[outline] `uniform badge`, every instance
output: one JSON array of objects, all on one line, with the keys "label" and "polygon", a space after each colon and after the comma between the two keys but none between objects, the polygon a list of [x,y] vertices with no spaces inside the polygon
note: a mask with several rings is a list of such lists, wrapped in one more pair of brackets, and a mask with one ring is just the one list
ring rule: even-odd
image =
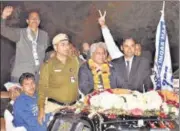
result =
[{"label": "uniform badge", "polygon": [[[74,83],[76,81],[74,76],[71,76],[70,79],[71,83]],[[68,70],[72,73],[73,72],[73,68],[71,68]]]},{"label": "uniform badge", "polygon": [[73,77],[70,77],[71,84],[72,83],[76,82],[75,81],[75,77],[71,76]]},{"label": "uniform badge", "polygon": [[59,69],[55,69],[54,72],[61,72],[63,70]]}]

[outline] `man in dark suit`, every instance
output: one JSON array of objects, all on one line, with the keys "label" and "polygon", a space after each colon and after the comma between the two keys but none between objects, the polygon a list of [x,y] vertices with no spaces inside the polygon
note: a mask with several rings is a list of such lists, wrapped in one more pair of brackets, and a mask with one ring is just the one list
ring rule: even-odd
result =
[{"label": "man in dark suit", "polygon": [[152,84],[150,77],[151,73],[151,69],[149,61],[143,57],[134,55],[134,49],[135,43],[133,39],[131,38],[129,38],[124,41],[122,46],[121,47],[124,53],[124,56],[121,57],[112,61],[112,64],[113,62],[115,68],[119,75],[119,78],[122,84],[122,88],[127,88],[133,90],[137,90],[141,92],[146,91],[153,87]]},{"label": "man in dark suit", "polygon": [[[152,82],[150,78],[151,73],[151,69],[150,62],[145,58],[140,56],[136,56],[135,53],[136,43],[134,39],[130,37],[125,38],[121,46],[122,53],[115,44],[115,43],[108,28],[105,23],[105,18],[106,12],[103,16],[100,11],[99,13],[100,13],[99,23],[101,27],[103,36],[108,49],[109,53],[114,60],[112,60],[113,65],[115,69],[118,74],[119,80],[121,83],[121,88],[125,88],[133,90],[137,90],[141,92],[147,91],[151,88],[153,87]],[[124,57],[123,55],[124,53]]]}]

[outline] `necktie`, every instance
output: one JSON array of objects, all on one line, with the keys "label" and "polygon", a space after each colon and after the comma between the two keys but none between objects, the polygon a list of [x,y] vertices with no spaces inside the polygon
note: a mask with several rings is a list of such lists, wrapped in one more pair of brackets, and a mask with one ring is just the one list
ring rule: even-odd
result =
[{"label": "necktie", "polygon": [[127,75],[129,79],[129,74],[130,68],[129,70],[130,66],[129,68],[130,64],[129,66],[129,61],[126,61],[126,65]]}]

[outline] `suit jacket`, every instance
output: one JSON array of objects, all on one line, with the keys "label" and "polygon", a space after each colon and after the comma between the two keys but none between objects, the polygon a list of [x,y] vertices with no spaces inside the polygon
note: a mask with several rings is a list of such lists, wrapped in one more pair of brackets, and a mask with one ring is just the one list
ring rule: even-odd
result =
[{"label": "suit jacket", "polygon": [[[79,88],[81,92],[85,95],[89,94],[90,93],[94,90],[94,86],[93,75],[89,66],[87,62],[83,64],[82,64],[79,70],[78,76],[79,80],[78,78],[79,82]],[[117,78],[118,78],[116,72],[115,73],[115,69],[112,65],[111,63],[110,66],[110,70],[111,74],[109,78],[110,78],[110,84],[111,88],[119,88],[121,86],[120,83]]]},{"label": "suit jacket", "polygon": [[90,51],[86,52],[88,53],[81,52],[83,53],[81,54],[85,60],[91,59],[90,58]]},{"label": "suit jacket", "polygon": [[150,78],[151,72],[151,68],[150,63],[147,59],[142,57],[134,56],[132,63],[131,69],[129,75],[129,80],[127,74],[125,60],[124,61],[124,56],[121,57],[112,61],[112,63],[115,69],[118,74],[118,82],[119,80],[121,84],[121,88],[125,88],[133,90],[137,90],[141,92],[143,92],[143,84],[144,86],[145,91],[151,90],[149,89],[153,87],[152,82]]},{"label": "suit jacket", "polygon": [[35,66],[34,58],[32,52],[32,44],[30,40],[28,39],[26,29],[28,28],[14,28],[6,26],[6,20],[1,19],[1,35],[16,43],[16,53],[15,57],[14,66],[11,75],[11,77],[13,77],[15,82],[18,82],[18,80],[22,73],[29,72],[34,74],[37,75],[39,74],[39,69],[43,62],[45,57],[45,51],[49,45],[49,38],[47,32],[43,31],[44,30],[39,29],[39,32],[37,42],[37,51],[39,59],[40,64],[39,66]]}]

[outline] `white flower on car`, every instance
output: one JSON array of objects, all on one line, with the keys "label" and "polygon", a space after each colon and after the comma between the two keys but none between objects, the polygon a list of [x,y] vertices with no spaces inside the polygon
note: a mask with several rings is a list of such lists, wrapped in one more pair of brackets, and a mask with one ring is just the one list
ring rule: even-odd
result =
[{"label": "white flower on car", "polygon": [[118,95],[107,92],[103,92],[103,93],[93,96],[90,100],[91,105],[96,107],[100,107],[106,110],[106,109],[110,109],[114,108],[121,109],[122,107],[123,105],[124,107],[124,102],[123,98],[119,97]]},{"label": "white flower on car", "polygon": [[174,113],[177,117],[179,114],[179,109],[175,107],[171,107],[170,111],[171,110],[170,112]]},{"label": "white flower on car", "polygon": [[143,110],[147,109],[146,108],[145,103],[144,104],[142,100],[138,98],[138,96],[131,94],[125,94],[120,96],[124,97],[126,100],[126,104],[125,102],[124,110],[129,110],[129,111],[136,108]]},{"label": "white flower on car", "polygon": [[165,114],[168,114],[169,112],[169,108],[166,102],[163,102],[162,104],[162,108]]},{"label": "white flower on car", "polygon": [[114,108],[117,109],[123,109],[125,107],[125,103],[124,98],[120,97],[122,96],[117,96],[117,99],[114,100]]},{"label": "white flower on car", "polygon": [[160,108],[163,102],[161,96],[157,93],[159,92],[154,91],[150,91],[148,92],[147,92],[143,94],[146,101],[146,105],[148,110],[160,110]]},{"label": "white flower on car", "polygon": [[[107,109],[111,109],[113,108],[117,109],[121,109],[129,111],[137,108],[143,111],[148,110],[160,110],[160,108],[163,102],[159,94],[155,91],[150,91],[145,93],[141,93],[137,91],[133,91],[132,94],[114,94],[108,92],[108,91],[104,91],[106,92],[103,92],[94,96],[90,99],[90,103],[92,105],[90,106],[99,107],[105,110]],[[166,105],[164,105],[166,112],[168,112]]]}]

